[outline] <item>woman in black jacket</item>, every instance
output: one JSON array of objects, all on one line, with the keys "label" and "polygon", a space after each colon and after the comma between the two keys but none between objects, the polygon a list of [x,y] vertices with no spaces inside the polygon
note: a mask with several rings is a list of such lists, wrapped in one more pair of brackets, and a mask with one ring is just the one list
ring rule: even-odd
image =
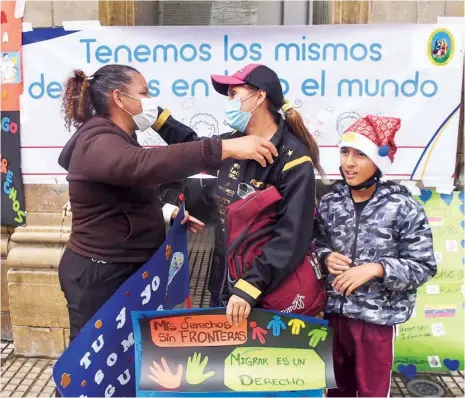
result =
[{"label": "woman in black jacket", "polygon": [[[262,169],[253,162],[232,160],[223,162],[218,174],[217,188],[215,193],[219,220],[215,236],[216,240],[209,284],[211,295],[211,306],[227,305],[227,315],[236,323],[248,317],[251,309],[263,295],[277,287],[304,259],[313,236],[313,223],[316,193],[314,168],[325,178],[321,165],[318,146],[306,128],[300,115],[291,104],[285,102],[280,81],[275,72],[263,65],[250,64],[231,76],[212,76],[213,85],[217,92],[229,97],[225,113],[226,121],[235,131],[222,137],[224,142],[235,137],[258,136],[270,141],[277,147],[279,155],[273,162]],[[224,240],[225,207],[240,199],[237,187],[244,182],[251,190],[264,189],[268,185],[274,185],[283,197],[278,206],[277,222],[275,226],[272,239],[263,247],[263,254],[255,259],[250,269],[232,286],[228,287]],[[166,123],[157,131],[168,143],[198,140],[194,131],[173,119],[165,109]],[[280,114],[280,110],[285,114],[285,118]]]}]

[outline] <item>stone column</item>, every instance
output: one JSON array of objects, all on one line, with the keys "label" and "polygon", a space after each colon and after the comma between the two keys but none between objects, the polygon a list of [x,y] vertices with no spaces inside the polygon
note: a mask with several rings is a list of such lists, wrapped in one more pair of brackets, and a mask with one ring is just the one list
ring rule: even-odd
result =
[{"label": "stone column", "polygon": [[12,336],[10,316],[9,300],[8,296],[7,267],[6,268],[5,263],[8,253],[8,245],[12,231],[12,228],[4,226],[1,226],[1,289],[1,313],[0,311],[1,319],[0,318],[1,326],[1,336],[2,340],[7,340],[11,341],[13,337]]},{"label": "stone column", "polygon": [[158,25],[158,1],[143,1],[125,0],[107,1],[99,0],[99,9],[100,21],[102,25],[111,26],[133,26]]},{"label": "stone column", "polygon": [[[2,274],[8,277],[2,279],[2,321],[11,317],[11,329],[16,353],[21,355],[57,357],[68,343],[69,325],[65,299],[59,285],[57,268],[71,229],[71,214],[63,214],[63,206],[68,200],[67,185],[25,185],[25,196],[27,212],[27,225],[13,230],[7,242],[2,241],[2,255],[6,254],[6,260],[2,262]],[[4,330],[7,335],[7,327],[2,323],[2,339]],[[8,290],[5,289],[5,281],[8,285]],[[9,303],[9,313],[8,308],[4,303]],[[2,229],[2,239],[4,234],[4,229]]]},{"label": "stone column", "polygon": [[315,1],[313,5],[313,23],[317,25],[322,24],[366,24],[368,21],[369,1],[345,1],[336,0],[334,1]]}]

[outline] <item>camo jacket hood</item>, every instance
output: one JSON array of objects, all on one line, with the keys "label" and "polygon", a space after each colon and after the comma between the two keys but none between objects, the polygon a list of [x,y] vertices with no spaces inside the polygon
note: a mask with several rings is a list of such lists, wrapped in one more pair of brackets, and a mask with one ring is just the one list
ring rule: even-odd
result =
[{"label": "camo jacket hood", "polygon": [[361,286],[348,297],[336,293],[332,287],[333,275],[327,277],[328,300],[326,312],[381,325],[392,325],[405,322],[409,319],[415,305],[417,288],[433,277],[437,270],[433,247],[432,234],[424,210],[404,186],[389,181],[379,183],[375,193],[363,210],[357,222],[355,207],[348,186],[343,183],[336,184],[332,192],[324,196],[318,206],[318,215],[316,220],[315,243],[321,260],[332,252],[338,252],[352,259],[355,266],[367,263],[380,263],[384,268],[385,274],[383,278],[376,278]]}]

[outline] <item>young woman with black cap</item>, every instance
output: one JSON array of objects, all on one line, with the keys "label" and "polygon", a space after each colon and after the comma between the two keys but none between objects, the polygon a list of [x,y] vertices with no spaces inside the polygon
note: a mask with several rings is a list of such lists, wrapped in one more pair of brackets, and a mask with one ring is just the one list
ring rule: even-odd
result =
[{"label": "young woman with black cap", "polygon": [[[258,136],[271,141],[279,152],[273,163],[262,168],[249,161],[224,161],[218,173],[216,193],[219,221],[216,231],[216,240],[209,283],[211,295],[211,306],[227,305],[227,314],[235,324],[247,318],[251,310],[266,293],[276,288],[302,261],[307,253],[312,239],[315,204],[315,169],[325,178],[320,162],[319,150],[315,140],[308,131],[300,115],[289,102],[285,101],[280,81],[276,73],[265,65],[251,64],[230,76],[212,75],[212,82],[216,92],[229,97],[225,111],[226,121],[234,131],[222,139],[247,136]],[[225,208],[241,198],[239,189],[260,190],[270,185],[275,186],[283,197],[278,206],[276,222],[272,238],[263,248],[263,254],[255,258],[251,268],[235,284],[228,283],[225,262],[226,249],[224,242]],[[183,142],[197,139],[194,132],[173,119],[167,114],[167,121],[158,132],[168,142]],[[284,119],[279,110],[285,114]]]}]

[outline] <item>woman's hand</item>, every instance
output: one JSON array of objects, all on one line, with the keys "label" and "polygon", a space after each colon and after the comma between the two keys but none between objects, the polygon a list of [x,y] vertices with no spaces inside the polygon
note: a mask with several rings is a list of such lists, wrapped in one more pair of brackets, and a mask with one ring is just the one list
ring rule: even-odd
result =
[{"label": "woman's hand", "polygon": [[326,265],[329,272],[333,275],[339,275],[346,271],[350,269],[350,264],[352,263],[351,259],[343,255],[336,252],[333,252],[327,256],[326,261]]},{"label": "woman's hand", "polygon": [[[187,227],[190,232],[195,233],[201,232],[205,229],[205,224],[199,220],[194,217],[190,216],[188,211],[187,210],[183,213],[185,214],[183,220],[181,221],[181,225],[183,225],[187,223]],[[173,211],[172,215],[172,219],[176,218],[179,212],[179,208],[178,208]]]},{"label": "woman's hand", "polygon": [[232,324],[238,326],[246,319],[247,319],[250,314],[251,310],[251,305],[247,301],[236,295],[232,295],[229,300],[227,305],[226,314],[228,321]]},{"label": "woman's hand", "polygon": [[271,164],[273,163],[273,156],[277,157],[278,153],[275,146],[269,141],[257,136],[251,135],[244,137],[222,140],[222,160],[229,158],[232,158],[242,160],[246,159],[251,160],[256,160],[263,167],[267,167],[267,162]]}]

